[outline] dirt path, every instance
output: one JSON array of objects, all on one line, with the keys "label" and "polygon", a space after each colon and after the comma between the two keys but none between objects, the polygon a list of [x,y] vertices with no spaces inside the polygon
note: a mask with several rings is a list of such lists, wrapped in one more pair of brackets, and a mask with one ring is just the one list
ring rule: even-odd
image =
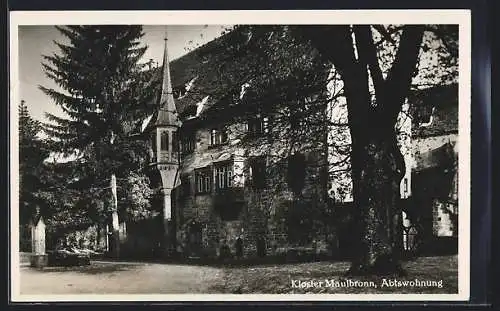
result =
[{"label": "dirt path", "polygon": [[222,271],[217,268],[181,265],[138,263],[93,262],[91,266],[75,268],[49,268],[39,271],[26,267],[21,267],[21,294],[50,294],[54,295],[63,294],[158,294],[181,293],[209,293],[211,285],[221,279]]}]

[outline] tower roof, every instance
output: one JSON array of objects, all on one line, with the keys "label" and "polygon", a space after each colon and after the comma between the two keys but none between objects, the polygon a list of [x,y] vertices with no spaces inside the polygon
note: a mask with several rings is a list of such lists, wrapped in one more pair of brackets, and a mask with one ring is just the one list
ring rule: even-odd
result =
[{"label": "tower roof", "polygon": [[177,126],[178,124],[178,118],[175,104],[173,95],[169,63],[167,43],[167,34],[166,32],[165,37],[163,65],[162,87],[161,94],[159,104],[159,109],[155,123],[156,126],[174,125]]}]

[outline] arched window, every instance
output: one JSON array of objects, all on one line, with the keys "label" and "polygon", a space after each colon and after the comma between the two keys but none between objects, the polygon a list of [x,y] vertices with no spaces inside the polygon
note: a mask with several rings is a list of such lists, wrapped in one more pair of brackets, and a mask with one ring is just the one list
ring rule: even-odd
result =
[{"label": "arched window", "polygon": [[161,138],[160,142],[161,146],[161,150],[167,151],[168,150],[169,140],[168,131],[167,133],[166,131],[161,133]]}]

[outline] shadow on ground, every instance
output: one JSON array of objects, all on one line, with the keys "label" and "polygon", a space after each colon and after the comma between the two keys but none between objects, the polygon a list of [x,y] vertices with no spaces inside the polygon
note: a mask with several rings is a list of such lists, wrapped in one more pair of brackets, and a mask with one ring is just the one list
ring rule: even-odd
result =
[{"label": "shadow on ground", "polygon": [[302,263],[318,262],[329,261],[327,262],[338,261],[344,261],[344,258],[333,258],[327,255],[308,254],[304,255],[288,254],[280,255],[260,257],[244,258],[237,258],[233,257],[224,259],[203,257],[199,258],[182,257],[162,258],[137,258],[131,257],[120,259],[104,258],[99,258],[98,260],[120,263],[121,262],[137,261],[147,263],[172,264],[182,266],[192,266],[218,268],[238,268],[261,267],[277,265],[290,265]]},{"label": "shadow on ground", "polygon": [[46,267],[37,271],[44,273],[65,272],[75,272],[93,275],[110,273],[126,271],[132,270],[139,266],[135,264],[115,263],[109,263],[93,262],[89,265],[83,266],[76,266],[66,267],[60,266]]}]

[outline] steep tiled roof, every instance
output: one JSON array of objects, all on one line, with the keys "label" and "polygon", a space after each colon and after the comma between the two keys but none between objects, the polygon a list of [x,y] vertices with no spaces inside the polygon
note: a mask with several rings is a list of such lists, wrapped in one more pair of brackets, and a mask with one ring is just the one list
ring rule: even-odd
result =
[{"label": "steep tiled roof", "polygon": [[[225,40],[226,34],[188,53],[181,57],[169,62],[171,83],[173,89],[172,91],[175,98],[175,104],[178,116],[182,120],[186,120],[186,113],[192,114],[196,112],[196,103],[202,100],[206,89],[210,84],[210,82],[213,78],[207,67],[210,54],[218,50],[221,40]],[[137,123],[134,133],[147,132],[154,126],[154,120],[157,120],[161,98],[163,73],[163,67],[152,68],[152,81],[151,86],[154,87],[155,97],[148,107],[152,107],[151,113]],[[194,77],[198,78],[194,82],[190,92],[180,97],[178,95],[179,88],[192,81]]]},{"label": "steep tiled roof", "polygon": [[[273,26],[259,26],[255,33],[250,36],[245,27],[242,26],[236,30],[231,31],[175,60],[170,62],[170,67],[173,90],[177,112],[182,122],[191,119],[201,111],[201,120],[207,116],[222,115],[220,111],[228,106],[236,106],[242,99],[243,92],[248,99],[258,86],[252,84],[252,78],[259,76],[259,72],[265,67],[268,55],[263,55],[262,50],[269,46],[270,51],[274,44],[286,36],[286,32]],[[161,80],[161,71],[157,68],[155,74],[157,80]],[[273,32],[282,31],[283,35],[270,37]],[[183,91],[189,84],[190,89],[187,93]]]},{"label": "steep tiled roof", "polygon": [[169,60],[167,48],[167,41],[165,38],[164,56],[162,70],[162,83],[160,99],[159,104],[159,110],[155,121],[155,125],[159,126],[170,125],[178,125],[178,116],[176,110],[175,102],[173,96],[169,63]]},{"label": "steep tiled roof", "polygon": [[[221,74],[224,74],[222,68],[224,64],[220,60],[223,53],[224,44],[233,34],[230,32],[196,49],[181,57],[170,62],[170,67],[173,91],[175,99],[176,109],[181,119],[184,120],[190,115],[196,114],[197,103],[202,102],[208,95],[209,97],[205,105],[205,109],[209,107],[215,102],[221,99],[221,86],[223,86],[223,81],[221,81]],[[192,86],[190,90],[184,94],[179,94],[190,82]],[[156,79],[161,80],[162,76],[160,69],[155,73]],[[238,61],[235,59],[226,59],[225,62],[233,62]]]}]

